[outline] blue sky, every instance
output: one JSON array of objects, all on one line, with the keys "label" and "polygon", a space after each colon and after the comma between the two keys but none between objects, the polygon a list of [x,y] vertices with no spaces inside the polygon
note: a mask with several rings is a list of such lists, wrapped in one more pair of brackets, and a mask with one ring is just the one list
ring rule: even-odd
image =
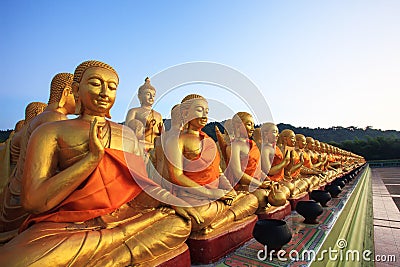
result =
[{"label": "blue sky", "polygon": [[[310,127],[351,126],[400,130],[399,110],[400,86],[400,1],[240,1],[48,1],[23,1],[3,0],[1,4],[0,31],[1,37],[0,48],[2,87],[0,129],[13,128],[16,122],[24,117],[25,106],[32,101],[47,102],[51,78],[58,72],[72,72],[80,62],[90,59],[101,60],[115,67],[120,77],[117,100],[111,113],[114,121],[123,121],[128,107],[146,76],[152,76],[171,66],[192,61],[208,61],[227,65],[243,73],[257,85],[267,101],[275,122],[281,122]],[[156,106],[164,117],[169,117],[168,112],[173,103]],[[176,104],[183,98],[177,92]],[[242,107],[232,102],[232,109]]]}]

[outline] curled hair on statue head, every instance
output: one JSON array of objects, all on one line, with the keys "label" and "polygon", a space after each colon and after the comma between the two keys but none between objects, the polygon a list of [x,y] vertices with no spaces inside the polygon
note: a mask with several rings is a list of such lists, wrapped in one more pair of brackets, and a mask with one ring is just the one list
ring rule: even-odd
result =
[{"label": "curled hair on statue head", "polygon": [[25,124],[29,123],[33,118],[44,111],[44,110],[47,106],[47,104],[40,102],[32,102],[28,104],[25,110]]},{"label": "curled hair on statue head", "polygon": [[69,73],[57,73],[53,78],[51,82],[50,90],[50,94],[48,102],[49,105],[53,103],[59,103],[62,97],[63,92],[65,88],[70,88],[72,91],[73,74]]}]

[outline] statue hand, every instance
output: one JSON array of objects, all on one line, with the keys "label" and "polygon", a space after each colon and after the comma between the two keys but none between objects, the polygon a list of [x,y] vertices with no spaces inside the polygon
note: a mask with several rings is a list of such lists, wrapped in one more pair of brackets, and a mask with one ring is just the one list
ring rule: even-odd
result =
[{"label": "statue hand", "polygon": [[303,163],[304,163],[304,157],[302,152],[300,155],[300,162]]},{"label": "statue hand", "polygon": [[271,187],[272,181],[267,180],[263,182],[262,183],[260,186],[260,188],[265,189],[269,189]]},{"label": "statue hand", "polygon": [[203,223],[204,221],[203,217],[197,212],[197,210],[192,207],[184,207],[172,206],[172,207],[178,215],[182,217],[187,220],[191,220],[191,217],[199,224]]},{"label": "statue hand", "polygon": [[103,127],[98,126],[98,122],[96,117],[91,123],[90,125],[89,140],[89,154],[93,156],[95,160],[100,161],[102,158],[104,154],[104,147],[99,138],[101,136],[102,128]]},{"label": "statue hand", "polygon": [[237,197],[237,194],[235,190],[232,190],[230,191],[222,197],[219,199],[222,200],[225,204],[230,206],[235,198]]},{"label": "statue hand", "polygon": [[284,157],[285,165],[286,166],[290,163],[291,155],[290,156],[290,151],[287,150],[285,153]]}]

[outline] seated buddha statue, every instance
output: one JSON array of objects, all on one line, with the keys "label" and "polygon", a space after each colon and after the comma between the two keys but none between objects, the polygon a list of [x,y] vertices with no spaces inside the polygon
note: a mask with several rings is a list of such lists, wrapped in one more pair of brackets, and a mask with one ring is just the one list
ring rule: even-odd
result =
[{"label": "seated buddha statue", "polygon": [[161,186],[169,191],[173,192],[173,182],[170,177],[169,174],[167,160],[165,154],[164,149],[167,143],[175,139],[179,138],[180,133],[182,129],[182,122],[180,108],[180,104],[175,104],[171,110],[171,114],[170,127],[168,130],[162,132],[160,136],[155,137],[155,155],[156,161],[155,168],[155,172],[153,180],[156,180]]},{"label": "seated buddha statue", "polygon": [[262,124],[260,128],[261,140],[261,167],[262,171],[268,175],[268,180],[275,182],[281,183],[281,188],[285,193],[287,198],[289,198],[291,194],[290,188],[288,186],[289,184],[284,185],[284,169],[290,162],[290,152],[287,150],[284,156],[279,148],[276,144],[278,139],[279,133],[279,129],[273,122],[267,122]]},{"label": "seated buddha statue", "polygon": [[13,136],[12,141],[11,139],[10,156],[11,165],[15,167],[18,161],[20,153],[21,145],[22,140],[25,133],[26,125],[36,116],[44,111],[44,110],[47,106],[47,104],[40,102],[31,102],[26,106],[25,111],[25,117],[23,126],[19,132]]},{"label": "seated buddha statue", "polygon": [[298,154],[302,154],[303,156],[304,162],[300,169],[300,175],[305,178],[308,182],[310,186],[310,191],[311,189],[319,187],[320,179],[316,176],[321,173],[321,171],[314,169],[312,163],[311,158],[307,152],[305,151],[306,145],[306,138],[304,135],[300,134],[296,134],[295,136],[296,140],[295,146],[295,150]]},{"label": "seated buddha statue", "polygon": [[[228,161],[227,168],[225,172],[226,176],[237,191],[241,191],[250,192],[256,196],[258,200],[259,211],[264,211],[268,201],[267,201],[270,190],[271,183],[269,181],[265,180],[266,176],[261,169],[261,155],[257,145],[251,138],[254,131],[254,120],[250,113],[244,112],[238,112],[232,117],[233,133],[233,138],[227,148]],[[274,202],[273,199],[271,205],[279,203],[279,201]],[[283,203],[287,200],[284,198]]]},{"label": "seated buddha statue", "polygon": [[156,88],[152,86],[148,77],[147,77],[143,85],[139,87],[138,92],[138,96],[140,103],[140,107],[131,108],[128,112],[126,117],[125,124],[128,125],[131,120],[136,119],[142,122],[145,127],[144,139],[139,141],[144,142],[145,149],[148,151],[154,148],[154,138],[161,135],[162,130],[163,126],[163,122],[161,114],[152,108],[155,100]]},{"label": "seated buddha statue", "polygon": [[236,192],[232,187],[229,182],[220,169],[220,157],[215,142],[201,130],[208,122],[208,101],[203,97],[196,94],[192,94],[185,97],[182,101],[180,107],[182,117],[184,124],[183,129],[178,138],[169,139],[166,145],[165,153],[169,166],[169,173],[172,180],[176,185],[176,195],[193,205],[203,218],[204,222],[200,224],[192,221],[192,230],[194,234],[198,233],[206,235],[212,232],[216,229],[224,228],[229,229],[229,224],[254,214],[258,206],[257,198],[253,195],[245,192]]},{"label": "seated buddha statue", "polygon": [[327,162],[327,158],[323,156],[325,155],[324,154],[321,150],[321,142],[320,144],[319,140],[314,140],[314,153],[319,156],[317,156],[318,161],[315,164],[314,162],[314,166],[319,163],[319,169],[323,171],[325,171],[325,167]]},{"label": "seated buddha statue", "polygon": [[304,162],[303,154],[296,153],[295,146],[296,141],[295,138],[295,133],[289,129],[285,129],[280,133],[277,141],[277,145],[283,153],[290,152],[290,163],[285,167],[284,172],[286,181],[290,181],[294,184],[294,188],[298,190],[292,190],[292,196],[296,195],[299,193],[306,192],[309,187],[309,183],[300,177],[300,171],[302,166]]},{"label": "seated buddha statue", "polygon": [[75,110],[75,101],[72,92],[72,86],[73,74],[67,73],[58,73],[53,78],[51,82],[49,99],[48,104],[43,111],[39,108],[40,115],[39,113],[31,119],[26,120],[24,129],[21,136],[20,149],[18,160],[15,168],[15,172],[10,176],[8,185],[1,199],[0,222],[0,241],[5,241],[15,235],[23,221],[25,220],[28,214],[22,207],[20,202],[21,184],[25,162],[26,151],[29,139],[33,131],[41,125],[48,122],[63,120],[66,120],[68,114],[74,114]]},{"label": "seated buddha statue", "polygon": [[18,132],[22,129],[24,122],[24,120],[19,120],[15,125],[14,129],[3,143],[1,143],[0,150],[0,197],[2,193],[5,186],[7,185],[9,178],[15,167],[17,158],[14,162],[11,162],[11,142],[15,134],[19,135]]},{"label": "seated buddha statue", "polygon": [[[119,79],[117,73],[110,65],[97,61],[85,61],[76,67],[72,87],[79,117],[75,119],[52,122],[41,125],[32,133],[28,145],[22,183],[21,201],[24,208],[31,213],[20,229],[21,233],[0,248],[0,261],[6,266],[46,266],[50,263],[54,266],[104,266],[157,265],[155,261],[164,255],[180,248],[190,234],[190,216],[201,224],[202,217],[185,202],[177,198],[148,179],[146,175],[144,163],[136,150],[138,141],[130,128],[106,119],[110,117],[110,109],[114,105]],[[176,206],[161,205],[159,199],[166,203],[176,202]]]}]

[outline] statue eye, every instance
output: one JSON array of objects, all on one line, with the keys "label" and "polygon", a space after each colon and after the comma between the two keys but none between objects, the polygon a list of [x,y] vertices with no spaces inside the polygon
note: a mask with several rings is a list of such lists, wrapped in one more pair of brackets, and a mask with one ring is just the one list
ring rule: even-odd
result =
[{"label": "statue eye", "polygon": [[117,89],[117,85],[115,83],[111,82],[112,83],[108,83],[108,88],[111,90],[116,90]]},{"label": "statue eye", "polygon": [[101,85],[101,81],[100,80],[96,78],[93,78],[89,80],[89,84],[93,86],[99,86]]}]

